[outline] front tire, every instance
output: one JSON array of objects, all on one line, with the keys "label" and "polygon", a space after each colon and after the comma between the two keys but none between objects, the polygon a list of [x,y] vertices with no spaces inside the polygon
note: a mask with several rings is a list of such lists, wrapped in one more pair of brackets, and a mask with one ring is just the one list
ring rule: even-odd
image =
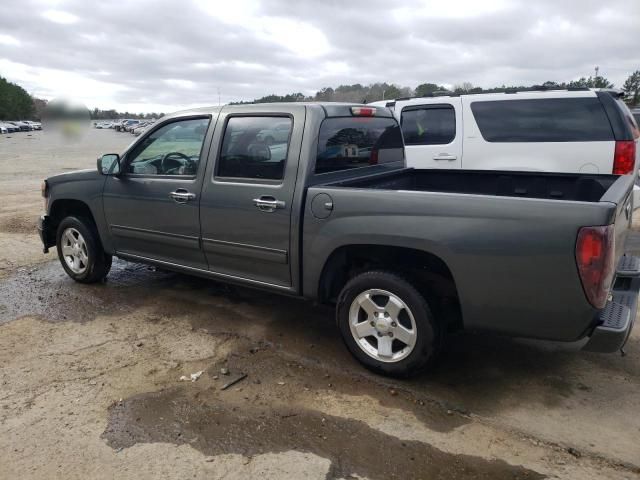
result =
[{"label": "front tire", "polygon": [[56,244],[59,259],[66,273],[74,280],[81,283],[94,283],[102,281],[107,275],[111,267],[112,257],[104,252],[96,227],[92,221],[83,217],[70,216],[63,219],[58,226],[56,238]]},{"label": "front tire", "polygon": [[365,367],[377,373],[397,377],[406,377],[421,371],[435,358],[440,346],[440,331],[428,303],[413,285],[397,274],[384,271],[370,271],[358,275],[350,280],[345,286],[339,296],[336,312],[338,325],[347,348]]}]

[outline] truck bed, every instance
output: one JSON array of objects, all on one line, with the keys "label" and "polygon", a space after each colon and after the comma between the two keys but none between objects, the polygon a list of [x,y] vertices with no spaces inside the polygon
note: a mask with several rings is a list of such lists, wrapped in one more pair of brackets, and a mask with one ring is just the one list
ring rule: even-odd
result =
[{"label": "truck bed", "polygon": [[517,197],[598,202],[618,178],[614,175],[597,175],[527,172],[452,170],[417,170],[409,168],[392,173],[344,181],[333,185],[344,187],[409,191],[441,192],[509,197]]},{"label": "truck bed", "polygon": [[[305,258],[325,258],[345,241],[363,248],[370,245],[394,245],[413,251],[427,251],[445,264],[455,282],[465,327],[521,336],[571,341],[581,338],[594,324],[597,313],[587,300],[579,278],[575,255],[576,239],[581,227],[615,224],[615,265],[620,261],[631,220],[632,176],[596,175],[526,172],[424,170],[401,169],[394,171],[311,186],[308,191],[303,232]],[[317,285],[322,266],[307,266],[304,285]]]}]

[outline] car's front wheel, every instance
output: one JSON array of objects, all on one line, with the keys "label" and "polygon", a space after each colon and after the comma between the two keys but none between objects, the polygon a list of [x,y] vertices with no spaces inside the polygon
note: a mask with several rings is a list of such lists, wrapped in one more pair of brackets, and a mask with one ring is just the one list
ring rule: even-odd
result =
[{"label": "car's front wheel", "polygon": [[351,353],[368,368],[378,373],[393,376],[405,377],[420,371],[429,364],[439,350],[440,332],[427,301],[414,286],[402,277],[394,273],[383,271],[368,271],[353,278],[346,284],[339,297],[337,307],[337,320],[343,339]]},{"label": "car's front wheel", "polygon": [[112,257],[104,252],[96,227],[91,220],[81,217],[70,216],[63,219],[58,226],[56,242],[59,259],[66,273],[74,280],[81,283],[93,283],[101,281],[107,276],[112,264]]}]

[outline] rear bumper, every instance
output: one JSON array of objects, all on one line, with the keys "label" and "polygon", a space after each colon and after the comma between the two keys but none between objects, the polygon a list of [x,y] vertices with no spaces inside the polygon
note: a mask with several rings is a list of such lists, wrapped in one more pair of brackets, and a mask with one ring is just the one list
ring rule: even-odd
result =
[{"label": "rear bumper", "polygon": [[640,294],[640,260],[636,257],[625,257],[621,258],[621,263],[618,267],[618,272],[610,298],[605,307],[600,313],[598,319],[599,323],[594,329],[587,344],[583,347],[585,350],[604,353],[616,352],[622,349],[627,341],[634,326],[638,305],[638,298]]}]

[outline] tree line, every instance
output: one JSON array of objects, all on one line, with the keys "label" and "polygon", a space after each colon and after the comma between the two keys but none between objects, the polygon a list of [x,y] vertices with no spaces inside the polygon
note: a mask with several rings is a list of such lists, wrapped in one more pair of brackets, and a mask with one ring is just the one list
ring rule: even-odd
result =
[{"label": "tree line", "polygon": [[95,108],[89,112],[91,120],[104,120],[127,119],[156,119],[164,116],[164,112],[158,113],[154,112],[148,113],[132,113],[127,111],[123,112],[119,112],[114,109],[103,110]]},{"label": "tree line", "polygon": [[[368,103],[381,100],[415,96],[429,96],[436,95],[486,93],[548,89],[583,88],[613,88],[614,84],[602,76],[589,76],[566,82],[547,81],[538,85],[502,86],[490,88],[484,88],[465,82],[454,84],[451,89],[435,83],[423,83],[413,88],[386,83],[342,85],[335,88],[327,87],[320,89],[311,97],[299,92],[282,95],[271,94],[251,101],[230,102],[234,104],[312,101],[327,101]],[[47,103],[47,101],[33,97],[24,89],[0,76],[0,120],[40,120]],[[160,118],[164,113],[142,113],[120,112],[114,109],[104,110],[96,108],[89,112],[91,120],[107,120],[125,118],[134,118],[141,119]],[[625,101],[631,106],[640,105],[640,69],[628,76],[622,87],[626,94]]]},{"label": "tree line", "polygon": [[[241,103],[258,103],[308,101],[330,101],[368,103],[381,100],[415,96],[417,97],[438,95],[488,93],[496,93],[514,91],[526,91],[547,89],[614,88],[614,84],[603,76],[589,76],[566,82],[547,81],[541,84],[529,85],[503,85],[498,87],[486,88],[475,86],[469,82],[455,83],[451,89],[435,83],[423,83],[413,88],[386,83],[342,85],[336,88],[328,87],[323,88],[310,97],[299,92],[280,96],[273,94],[262,97],[250,102],[231,102],[236,104]],[[622,88],[626,93],[625,101],[630,105],[640,105],[640,69],[631,74],[623,84]]]}]

